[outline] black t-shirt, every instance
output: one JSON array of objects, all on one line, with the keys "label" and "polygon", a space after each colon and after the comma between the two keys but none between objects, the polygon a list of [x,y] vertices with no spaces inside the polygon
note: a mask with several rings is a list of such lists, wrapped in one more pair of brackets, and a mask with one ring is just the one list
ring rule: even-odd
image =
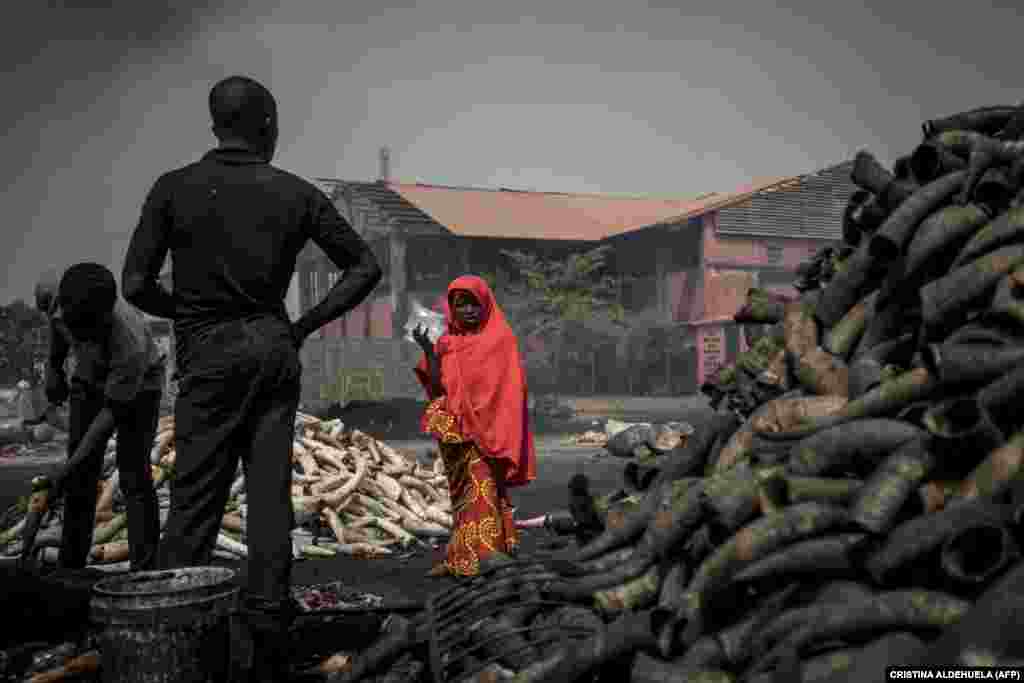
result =
[{"label": "black t-shirt", "polygon": [[297,176],[273,166],[250,150],[221,148],[208,152],[201,160],[160,176],[147,196],[126,259],[124,274],[144,274],[155,279],[169,251],[172,259],[173,299],[144,310],[174,320],[176,334],[190,333],[215,323],[269,314],[288,319],[284,301],[294,272],[297,256],[311,238],[341,270],[352,267],[368,247],[319,188]]}]

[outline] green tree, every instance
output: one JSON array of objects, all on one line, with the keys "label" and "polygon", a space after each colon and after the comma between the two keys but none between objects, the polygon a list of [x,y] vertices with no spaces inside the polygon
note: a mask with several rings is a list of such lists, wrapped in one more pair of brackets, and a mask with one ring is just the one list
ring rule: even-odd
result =
[{"label": "green tree", "polygon": [[[535,337],[544,340],[544,353],[524,353],[527,371],[531,376],[531,385],[537,387],[542,394],[546,388],[556,394],[558,360],[564,355],[568,330],[600,319],[627,328],[624,310],[618,299],[618,282],[609,272],[608,257],[611,248],[606,245],[583,252],[573,253],[562,259],[543,259],[532,253],[505,250],[501,253],[509,260],[513,277],[497,292],[507,317],[520,338]],[[483,277],[494,287],[493,275],[484,273]]]},{"label": "green tree", "polygon": [[0,382],[13,383],[19,380],[32,378],[35,363],[44,351],[43,344],[47,321],[43,314],[22,300],[17,300],[10,304],[0,307]]},{"label": "green tree", "polygon": [[515,277],[504,289],[510,294],[509,317],[521,336],[549,336],[558,334],[569,321],[585,322],[599,316],[625,327],[625,313],[618,299],[618,282],[608,272],[608,255],[611,248],[606,245],[580,253],[573,253],[564,259],[541,259],[537,255],[520,251],[502,250],[502,254],[510,260]]}]

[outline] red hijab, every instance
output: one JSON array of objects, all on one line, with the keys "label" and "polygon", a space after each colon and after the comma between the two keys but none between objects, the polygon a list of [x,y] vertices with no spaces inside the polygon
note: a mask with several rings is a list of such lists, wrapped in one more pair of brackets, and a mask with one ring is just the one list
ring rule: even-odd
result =
[{"label": "red hijab", "polygon": [[[507,464],[505,484],[509,486],[523,485],[536,478],[536,459],[533,439],[528,422],[527,385],[516,338],[487,283],[480,277],[467,275],[458,277],[450,283],[443,305],[448,331],[437,340],[435,348],[440,360],[442,381],[446,393],[448,410],[458,418],[464,436],[474,441],[486,456],[502,460]],[[450,304],[456,290],[470,292],[482,307],[480,328],[473,333],[462,330],[452,314]],[[416,367],[416,375],[429,393],[429,381],[425,357]]]}]

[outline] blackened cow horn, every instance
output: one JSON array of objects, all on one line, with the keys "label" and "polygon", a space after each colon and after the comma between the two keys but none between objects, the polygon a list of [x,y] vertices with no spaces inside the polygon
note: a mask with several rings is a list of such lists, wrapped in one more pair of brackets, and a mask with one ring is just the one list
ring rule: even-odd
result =
[{"label": "blackened cow horn", "polygon": [[999,105],[980,107],[940,118],[927,120],[922,123],[922,128],[925,138],[930,138],[945,131],[956,130],[967,130],[989,135],[993,135],[1002,130],[1019,111],[1019,107],[1012,105]]}]

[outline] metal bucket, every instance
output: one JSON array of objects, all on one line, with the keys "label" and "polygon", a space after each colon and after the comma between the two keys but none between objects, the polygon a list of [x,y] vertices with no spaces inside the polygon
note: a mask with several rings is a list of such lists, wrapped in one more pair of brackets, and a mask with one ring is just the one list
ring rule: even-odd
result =
[{"label": "metal bucket", "polygon": [[239,589],[230,583],[235,576],[234,570],[220,567],[193,567],[166,571],[139,572],[100,581],[94,586],[90,605],[92,622],[98,627],[102,659],[102,674],[104,683],[137,683],[218,682],[227,680],[229,671],[230,635],[230,612]]}]

